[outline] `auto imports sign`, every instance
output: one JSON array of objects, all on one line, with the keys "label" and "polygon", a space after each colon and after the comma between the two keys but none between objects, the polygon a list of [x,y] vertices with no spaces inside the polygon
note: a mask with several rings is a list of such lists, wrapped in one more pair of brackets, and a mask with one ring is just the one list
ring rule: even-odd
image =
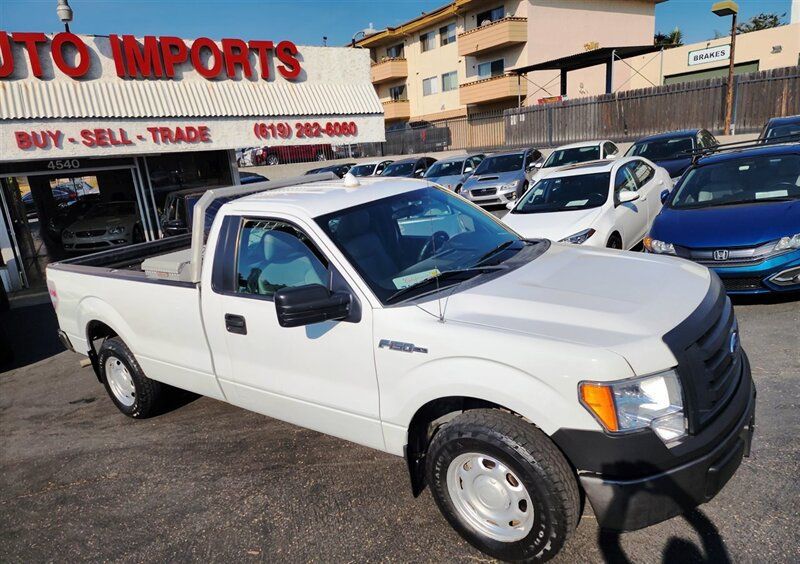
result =
[{"label": "auto imports sign", "polygon": [[730,58],[730,44],[725,44],[698,50],[690,51],[688,54],[688,65],[693,66],[697,65],[724,61],[728,61]]}]

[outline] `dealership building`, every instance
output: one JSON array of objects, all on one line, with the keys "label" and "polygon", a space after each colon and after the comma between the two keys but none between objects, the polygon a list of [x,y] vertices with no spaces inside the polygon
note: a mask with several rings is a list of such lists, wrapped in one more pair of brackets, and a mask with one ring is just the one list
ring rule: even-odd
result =
[{"label": "dealership building", "polygon": [[[0,31],[0,277],[7,292],[43,285],[45,264],[78,252],[165,236],[162,227],[165,201],[171,192],[240,183],[235,154],[237,148],[270,145],[336,144],[384,141],[383,109],[370,80],[369,52],[344,48],[297,46],[286,40],[195,39],[190,41],[174,37],[92,36],[70,34],[16,33]],[[77,239],[81,234],[68,229],[75,221],[93,213],[96,220],[84,227],[87,244],[64,245],[64,229]]]}]

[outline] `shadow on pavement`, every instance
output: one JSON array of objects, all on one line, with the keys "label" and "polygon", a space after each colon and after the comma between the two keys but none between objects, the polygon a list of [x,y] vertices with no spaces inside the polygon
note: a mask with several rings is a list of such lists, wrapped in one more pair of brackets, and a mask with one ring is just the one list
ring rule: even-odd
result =
[{"label": "shadow on pavement", "polygon": [[[731,560],[723,540],[716,525],[696,506],[697,501],[674,480],[666,478],[659,486],[659,492],[653,492],[651,503],[658,503],[658,498],[666,492],[685,512],[679,516],[687,522],[701,539],[701,546],[698,546],[690,540],[673,536],[667,540],[663,550],[661,559],[664,564],[671,564],[677,562],[710,563],[730,564]],[[621,545],[621,533],[613,531],[599,529],[598,534],[598,544],[605,561],[609,563],[633,563]],[[628,507],[627,498],[622,498],[611,509],[612,515],[619,515],[623,521],[632,508]],[[663,475],[659,469],[652,467],[649,472],[640,468],[644,475]],[[642,494],[649,488],[645,485]]]},{"label": "shadow on pavement", "polygon": [[755,294],[749,295],[745,294],[737,295],[731,295],[730,298],[734,306],[739,305],[772,304],[789,303],[789,302],[800,301],[800,291],[793,291],[789,292],[774,292],[766,294]]},{"label": "shadow on pavement", "polygon": [[65,350],[57,336],[58,325],[55,312],[51,304],[47,303],[0,312],[0,373],[35,363],[55,355]]}]

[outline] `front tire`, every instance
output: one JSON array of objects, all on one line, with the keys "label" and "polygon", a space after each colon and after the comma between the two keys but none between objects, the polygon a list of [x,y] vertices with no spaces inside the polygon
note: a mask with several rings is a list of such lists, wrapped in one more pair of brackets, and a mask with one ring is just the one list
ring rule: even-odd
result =
[{"label": "front tire", "polygon": [[614,232],[609,238],[607,244],[607,248],[616,249],[622,250],[622,240],[620,235]]},{"label": "front tire", "polygon": [[156,414],[161,407],[167,390],[166,386],[145,376],[138,362],[123,341],[118,336],[104,340],[98,353],[98,362],[100,367],[102,380],[109,396],[116,406],[123,414],[136,419],[143,419]]},{"label": "front tire", "polygon": [[427,453],[427,479],[438,507],[453,528],[474,547],[495,558],[510,561],[543,562],[555,557],[578,524],[580,502],[577,481],[573,471],[562,454],[544,433],[533,425],[510,413],[491,409],[481,409],[466,412],[447,423],[434,436]]}]

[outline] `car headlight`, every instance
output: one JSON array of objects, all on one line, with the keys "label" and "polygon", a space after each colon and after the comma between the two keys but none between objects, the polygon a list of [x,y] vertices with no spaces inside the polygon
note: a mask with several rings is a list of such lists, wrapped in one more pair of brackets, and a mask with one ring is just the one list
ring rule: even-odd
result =
[{"label": "car headlight", "polygon": [[579,386],[580,400],[582,404],[603,426],[608,432],[617,433],[650,428],[666,443],[685,436],[687,427],[683,409],[682,392],[677,373],[673,369],[657,374],[612,382],[582,382]]},{"label": "car headlight", "polygon": [[67,238],[72,238],[75,236],[74,232],[71,231],[67,229],[65,229],[62,233],[62,237]]},{"label": "car headlight", "polygon": [[643,243],[647,251],[657,254],[669,254],[674,255],[676,254],[675,249],[673,244],[657,240],[648,236],[644,238]]},{"label": "car headlight", "polygon": [[774,245],[773,252],[785,250],[796,249],[800,249],[800,233],[790,236],[783,237]]},{"label": "car headlight", "polygon": [[126,229],[125,226],[116,226],[109,228],[108,233],[111,234],[120,234],[124,233]]},{"label": "car headlight", "polygon": [[515,189],[519,186],[520,182],[520,180],[515,180],[505,184],[500,187],[501,190]]},{"label": "car headlight", "polygon": [[582,244],[596,232],[594,229],[589,228],[574,234],[559,241],[574,244]]}]

